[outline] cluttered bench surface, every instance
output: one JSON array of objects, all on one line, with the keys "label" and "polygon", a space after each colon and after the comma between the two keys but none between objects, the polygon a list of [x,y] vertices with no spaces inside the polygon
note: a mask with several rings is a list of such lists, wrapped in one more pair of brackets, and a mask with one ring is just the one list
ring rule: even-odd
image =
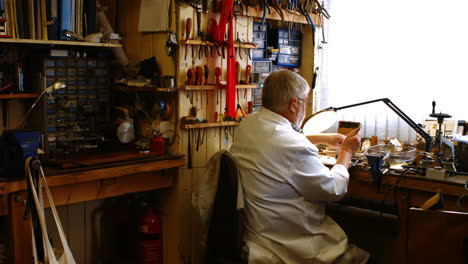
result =
[{"label": "cluttered bench surface", "polygon": [[[178,173],[178,167],[184,166],[185,160],[183,155],[175,154],[155,155],[151,153],[139,153],[135,151],[128,151],[115,153],[98,153],[58,162],[47,162],[43,167],[56,206],[123,195],[129,193],[146,191],[170,187],[173,183],[173,179]],[[2,196],[0,215],[8,215],[10,225],[14,263],[25,263],[30,257],[24,252],[31,252],[31,233],[24,230],[30,230],[29,222],[23,220],[25,209],[24,202],[27,198],[27,188],[26,179],[0,179],[0,196]],[[49,201],[44,201],[46,208]]]}]

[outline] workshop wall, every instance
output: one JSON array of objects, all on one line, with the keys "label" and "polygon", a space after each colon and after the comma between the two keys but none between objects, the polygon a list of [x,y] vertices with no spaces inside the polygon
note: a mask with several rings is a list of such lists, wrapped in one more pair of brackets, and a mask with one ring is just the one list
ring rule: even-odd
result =
[{"label": "workshop wall", "polygon": [[[198,185],[206,170],[207,164],[212,155],[222,149],[229,149],[236,128],[232,127],[218,127],[201,129],[179,130],[182,140],[177,152],[184,153],[188,159],[188,151],[192,151],[192,159],[191,163],[192,169],[184,168],[179,176],[189,195],[183,201],[184,210],[182,214],[184,221],[190,221],[190,224],[181,225],[181,234],[185,235],[180,239],[182,259],[189,259],[194,263],[201,263],[202,253],[203,252],[200,241],[200,232],[198,214],[192,206],[192,197],[197,196]],[[210,122],[214,121],[214,112],[224,113],[225,101],[225,93],[223,89],[219,93],[220,99],[217,100],[217,91],[183,91],[179,91],[179,118],[190,115],[190,109],[194,106],[197,110],[197,117],[206,119]],[[223,59],[222,56],[218,56],[216,51],[213,52],[214,56],[210,56],[210,50],[207,57],[202,54],[198,57],[198,47],[194,45],[194,55],[192,51],[192,47],[188,47],[187,59],[185,59],[185,47],[181,45],[179,51],[177,81],[178,87],[184,87],[188,69],[198,66],[208,65],[209,71],[208,83],[215,84],[215,68],[220,67],[222,71],[221,80],[226,81],[226,72],[227,58]],[[187,38],[185,31],[186,22],[189,17],[193,21],[190,39],[201,39],[198,33],[196,13],[192,7],[179,7],[178,39],[183,40]],[[234,24],[234,37],[248,42],[252,42],[252,18],[238,17]],[[236,59],[239,63],[242,77],[248,62],[248,56],[243,49],[239,52],[237,48]],[[212,17],[218,19],[219,14],[208,13],[202,15],[201,26],[201,31],[207,32],[208,22]],[[244,98],[244,90],[239,91],[240,105],[246,110],[252,94],[249,90]],[[187,147],[190,136],[191,148]],[[205,139],[198,139],[205,134]],[[185,163],[189,165],[189,159]]]},{"label": "workshop wall", "polygon": [[[220,67],[222,71],[221,80],[226,81],[226,69],[227,59],[219,56],[215,50],[212,57],[210,49],[206,57],[202,48],[198,57],[199,46],[188,46],[186,59],[184,39],[201,39],[198,33],[196,12],[193,8],[180,6],[172,0],[172,29],[177,33],[178,47],[178,54],[175,60],[166,53],[165,44],[168,37],[167,33],[146,33],[138,32],[138,21],[141,1],[122,1],[118,0],[117,19],[118,31],[123,38],[123,45],[130,63],[132,64],[155,55],[162,75],[176,75],[176,85],[179,89],[176,119],[180,121],[182,117],[190,115],[191,108],[196,107],[198,118],[205,118],[210,122],[214,121],[214,112],[223,113],[225,105],[225,90],[220,91],[218,100],[218,92],[213,90],[197,91],[187,91],[183,89],[187,81],[187,73],[189,69],[194,70],[196,66],[202,66],[207,65],[209,69],[208,83],[215,84],[215,68]],[[192,198],[198,195],[199,184],[205,172],[209,160],[213,154],[222,149],[229,149],[235,132],[235,126],[198,129],[182,129],[176,126],[178,138],[170,150],[186,155],[186,166],[181,168],[173,186],[162,195],[164,203],[168,205],[165,209],[168,219],[171,219],[170,227],[165,227],[170,237],[169,245],[165,245],[164,263],[200,263],[203,256],[202,246],[200,242],[200,226],[198,214],[192,206]],[[313,35],[311,31],[304,27],[301,75],[311,84],[313,76],[314,60]],[[237,17],[234,24],[234,39],[239,39],[246,42],[252,42],[253,17]],[[236,60],[240,63],[241,75],[243,79],[245,69],[249,61],[245,50],[236,50]],[[200,30],[207,32],[210,19],[218,19],[219,13],[202,14]],[[242,107],[247,110],[247,102],[251,100],[251,90],[248,89],[244,97],[244,90],[240,90],[239,100]],[[187,18],[192,18],[192,29],[189,36],[185,33]],[[189,161],[188,156],[188,151],[192,151],[191,169],[188,168]],[[308,114],[313,111],[309,107]]]},{"label": "workshop wall", "polygon": [[[118,0],[106,0],[101,3],[106,7],[106,13],[115,32],[119,33],[122,38],[122,44],[131,66],[147,58],[155,57],[162,75],[176,76],[176,87],[181,88],[177,95],[176,114],[169,124],[174,128],[177,135],[174,144],[169,147],[169,151],[185,154],[187,165],[179,170],[179,176],[174,178],[174,184],[171,188],[156,192],[160,203],[164,237],[168,238],[163,246],[164,263],[201,263],[203,252],[201,242],[199,215],[192,206],[192,198],[198,195],[197,191],[209,161],[213,154],[222,149],[229,149],[236,130],[235,126],[188,130],[179,128],[178,121],[181,117],[189,115],[193,106],[197,109],[197,117],[205,118],[209,121],[214,121],[214,112],[223,113],[225,105],[225,90],[219,91],[219,100],[217,91],[192,91],[188,92],[183,89],[187,80],[187,70],[199,66],[208,65],[210,73],[208,79],[209,84],[215,84],[215,68],[219,66],[222,70],[221,80],[226,81],[226,61],[214,51],[214,56],[198,56],[198,47],[193,47],[197,54],[192,54],[192,47],[188,47],[187,59],[185,59],[185,47],[182,43],[187,37],[185,33],[185,24],[188,17],[194,21],[190,38],[199,39],[196,21],[196,13],[192,7],[180,7],[172,0],[172,20],[170,29],[176,32],[179,44],[176,58],[168,56],[165,45],[168,38],[167,32],[139,32],[138,28],[141,0],[134,1]],[[115,230],[116,218],[116,209],[121,202],[120,198],[111,198],[57,207],[69,243],[77,263],[104,263],[112,260],[114,243],[123,237],[114,234],[109,230]],[[313,45],[314,34],[304,26],[303,39],[301,74],[311,85],[316,57]],[[234,38],[247,42],[252,42],[253,17],[238,17],[234,24]],[[240,64],[242,80],[246,66],[250,63],[245,48],[240,51],[236,47],[236,59]],[[246,94],[242,88],[239,92],[239,103],[245,110],[252,95],[248,88]],[[213,18],[218,19],[219,14],[210,13],[202,15],[201,29],[206,32],[209,20]],[[51,229],[53,244],[59,245],[58,235]],[[188,151],[192,152],[191,170],[188,167]],[[47,210],[47,221],[52,224],[49,210]],[[9,100],[8,104],[14,104],[15,100]],[[311,113],[312,109],[308,107],[307,114]],[[197,148],[198,137],[202,137]],[[190,138],[191,149],[187,146]],[[1,197],[2,204],[7,202]]]},{"label": "workshop wall", "polygon": [[[213,112],[224,113],[225,92],[221,90],[218,101],[216,91],[191,92],[189,98],[186,91],[182,89],[178,92],[177,115],[170,122],[170,126],[175,128],[176,140],[168,150],[188,155],[188,140],[190,136],[193,157],[191,170],[186,166],[179,171],[179,176],[175,178],[173,187],[156,192],[162,209],[163,236],[168,238],[163,248],[164,263],[201,263],[203,253],[200,240],[198,213],[192,208],[192,197],[196,196],[200,180],[204,174],[209,160],[213,154],[222,149],[229,149],[235,132],[235,126],[207,128],[205,131],[196,129],[190,130],[181,129],[177,122],[181,117],[189,115],[190,109],[194,106],[198,111],[197,116],[213,121]],[[226,61],[214,51],[214,56],[198,58],[198,46],[196,56],[192,56],[192,49],[188,47],[187,59],[185,59],[185,47],[181,42],[187,37],[185,33],[185,23],[187,18],[192,18],[193,24],[191,38],[198,38],[195,11],[190,7],[180,7],[172,0],[172,18],[171,29],[176,32],[179,48],[176,58],[168,56],[165,46],[168,36],[167,32],[138,32],[138,26],[141,1],[106,0],[101,3],[107,8],[106,13],[112,26],[122,36],[122,43],[130,64],[134,65],[139,61],[155,56],[162,75],[176,76],[177,87],[183,88],[187,79],[187,70],[196,66],[208,65],[210,73],[208,80],[211,85],[215,83],[214,69],[219,66],[222,70],[221,80],[226,81]],[[107,216],[115,216],[115,209],[119,201],[118,197],[63,206],[57,208],[72,251],[77,263],[98,263],[109,259],[108,256],[112,256],[112,242],[120,237],[109,232],[113,227],[114,219]],[[313,34],[304,27],[301,75],[311,84],[315,57],[312,42]],[[253,17],[238,17],[234,24],[234,37],[247,42],[252,42]],[[244,71],[248,63],[248,55],[242,50],[242,60],[236,48],[237,59],[240,63],[241,75],[245,76]],[[251,100],[251,90],[248,89],[246,95],[242,89],[239,96],[241,106],[247,110],[247,102]],[[219,14],[203,14],[201,27],[205,32],[209,20]],[[51,230],[53,243],[58,244],[58,236]],[[198,135],[205,135],[202,143],[197,147]],[[14,100],[9,100],[8,104],[15,104]],[[52,221],[49,215],[48,222]],[[50,215],[49,209],[46,214]]]}]

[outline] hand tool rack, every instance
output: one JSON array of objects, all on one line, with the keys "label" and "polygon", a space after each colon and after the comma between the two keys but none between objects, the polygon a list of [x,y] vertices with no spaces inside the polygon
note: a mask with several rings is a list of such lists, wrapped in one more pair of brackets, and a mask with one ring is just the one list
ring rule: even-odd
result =
[{"label": "hand tool rack", "polygon": [[[212,85],[187,85],[178,89],[183,90],[188,90],[186,91],[193,90],[211,90],[224,89],[226,85],[221,85],[218,89],[218,86],[214,84]],[[257,85],[255,84],[250,85],[242,84],[238,84],[240,85],[236,85],[236,89],[253,89],[257,88]]]},{"label": "hand tool rack", "polygon": [[[209,46],[216,46],[213,42],[200,40],[195,40],[189,39],[187,40],[181,40],[181,44],[190,45]],[[239,45],[238,43],[234,43],[234,47],[239,48],[254,49],[258,48],[256,47],[258,46],[251,43],[242,43]],[[222,47],[223,47],[223,45],[219,46]]]}]

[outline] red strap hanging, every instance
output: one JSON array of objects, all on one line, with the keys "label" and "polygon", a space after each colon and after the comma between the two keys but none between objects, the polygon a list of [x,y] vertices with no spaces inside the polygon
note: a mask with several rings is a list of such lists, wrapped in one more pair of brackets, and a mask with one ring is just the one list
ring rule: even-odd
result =
[{"label": "red strap hanging", "polygon": [[234,118],[236,114],[235,111],[236,110],[235,105],[236,76],[235,67],[235,52],[233,38],[233,27],[232,8],[228,20],[228,37],[227,50],[228,48],[227,55],[227,75],[226,98],[226,113],[227,117]]}]

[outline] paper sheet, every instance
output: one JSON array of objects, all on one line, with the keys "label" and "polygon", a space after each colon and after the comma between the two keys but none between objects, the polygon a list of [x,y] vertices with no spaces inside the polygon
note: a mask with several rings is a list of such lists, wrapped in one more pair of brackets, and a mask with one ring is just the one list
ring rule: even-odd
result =
[{"label": "paper sheet", "polygon": [[139,21],[139,32],[145,32],[164,31],[169,30],[168,25],[168,21],[170,0],[142,0],[141,3]]}]

